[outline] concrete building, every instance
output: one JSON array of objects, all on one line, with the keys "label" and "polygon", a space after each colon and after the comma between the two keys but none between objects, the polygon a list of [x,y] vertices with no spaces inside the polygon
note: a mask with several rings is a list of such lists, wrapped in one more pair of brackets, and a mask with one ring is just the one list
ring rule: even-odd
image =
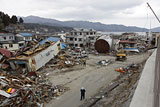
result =
[{"label": "concrete building", "polygon": [[75,28],[75,29],[71,31],[69,35],[66,36],[66,42],[67,42],[69,46],[76,47],[81,47],[88,46],[86,47],[94,46],[95,40],[96,42],[97,34],[96,30],[90,29]]},{"label": "concrete building", "polygon": [[125,32],[127,33],[122,33],[121,38],[123,40],[131,39],[132,38],[137,38],[138,34],[136,33],[129,33]]},{"label": "concrete building", "polygon": [[18,71],[16,72],[28,71],[26,72],[31,71],[36,71],[42,67],[46,65],[45,64],[55,57],[58,53],[60,49],[59,47],[60,45],[60,40],[55,41],[57,42],[53,42],[49,41],[51,42],[45,41],[48,43],[42,42],[40,46],[33,50],[29,50],[25,52],[22,53],[24,54],[16,57],[14,57],[9,59],[9,63],[10,63],[12,69]]}]

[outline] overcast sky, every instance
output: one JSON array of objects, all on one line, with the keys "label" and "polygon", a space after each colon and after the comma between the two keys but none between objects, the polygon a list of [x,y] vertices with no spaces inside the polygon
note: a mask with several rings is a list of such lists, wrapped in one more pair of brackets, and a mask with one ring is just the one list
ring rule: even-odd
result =
[{"label": "overcast sky", "polygon": [[[88,21],[99,22],[107,24],[122,24],[128,26],[133,26],[144,27],[149,28],[151,22],[151,27],[155,27],[160,26],[160,25],[149,8],[147,6],[147,1],[145,0],[0,0],[0,11],[2,11],[10,15],[25,16],[33,15],[47,18],[51,18],[64,21],[69,20],[84,20]],[[160,0],[150,0],[149,2],[151,6],[159,18],[160,18]]]}]

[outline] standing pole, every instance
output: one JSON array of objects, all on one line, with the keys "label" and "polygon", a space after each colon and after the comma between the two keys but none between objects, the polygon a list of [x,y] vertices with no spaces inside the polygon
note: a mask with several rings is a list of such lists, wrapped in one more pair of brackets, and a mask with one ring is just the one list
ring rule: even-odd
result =
[{"label": "standing pole", "polygon": [[148,2],[147,3],[147,4],[157,19],[160,24],[160,21],[158,17],[153,10],[151,6],[150,6]]}]

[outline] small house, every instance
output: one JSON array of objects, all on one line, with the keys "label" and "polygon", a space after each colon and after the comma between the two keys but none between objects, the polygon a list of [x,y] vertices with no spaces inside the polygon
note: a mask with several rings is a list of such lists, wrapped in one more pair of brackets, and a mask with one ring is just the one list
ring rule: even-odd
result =
[{"label": "small house", "polygon": [[10,41],[14,41],[15,39],[15,35],[11,33],[0,33],[0,42]]},{"label": "small house", "polygon": [[19,41],[24,41],[29,42],[27,41],[32,41],[33,37],[32,39],[32,34],[30,33],[20,33],[16,35],[16,39]]}]

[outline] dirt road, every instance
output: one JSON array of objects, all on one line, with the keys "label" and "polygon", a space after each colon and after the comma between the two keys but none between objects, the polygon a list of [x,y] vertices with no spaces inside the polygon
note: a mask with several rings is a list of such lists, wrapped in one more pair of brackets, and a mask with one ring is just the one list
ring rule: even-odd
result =
[{"label": "dirt road", "polygon": [[[89,56],[89,60],[87,60],[87,66],[78,65],[73,67],[68,70],[65,69],[60,72],[58,72],[54,71],[49,73],[49,75],[48,75],[51,82],[56,85],[60,85],[60,84],[70,88],[70,90],[64,93],[62,96],[58,97],[47,104],[45,104],[45,107],[76,107],[80,106],[83,102],[84,101],[80,101],[80,89],[81,87],[85,87],[86,91],[86,99],[89,98],[97,93],[104,86],[109,85],[119,74],[119,72],[117,72],[113,71],[117,68],[130,64],[135,63],[139,63],[145,60],[149,57],[149,53],[144,53],[146,54],[129,56],[128,57],[127,61],[123,62],[119,62],[115,61],[115,57],[107,56],[95,56],[91,55]],[[112,64],[105,66],[99,66],[95,63],[98,61],[103,59],[110,59],[114,62]]]}]

